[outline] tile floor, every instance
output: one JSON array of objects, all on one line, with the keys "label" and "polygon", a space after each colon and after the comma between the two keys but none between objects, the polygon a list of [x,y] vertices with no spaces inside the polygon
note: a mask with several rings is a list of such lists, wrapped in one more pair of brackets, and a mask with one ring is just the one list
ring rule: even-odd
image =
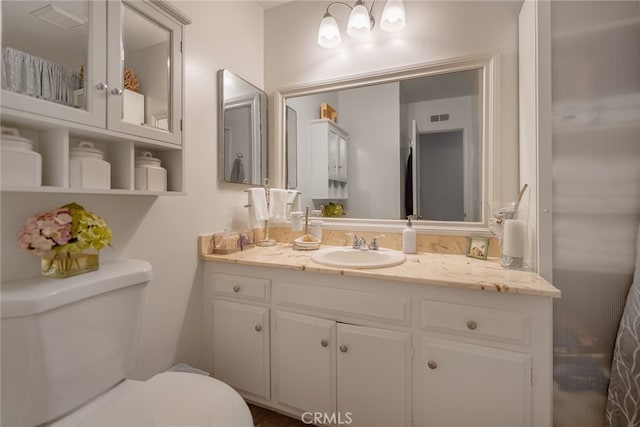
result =
[{"label": "tile floor", "polygon": [[292,418],[254,405],[248,404],[250,410],[252,414],[255,427],[309,427],[309,424],[304,424],[298,419]]}]

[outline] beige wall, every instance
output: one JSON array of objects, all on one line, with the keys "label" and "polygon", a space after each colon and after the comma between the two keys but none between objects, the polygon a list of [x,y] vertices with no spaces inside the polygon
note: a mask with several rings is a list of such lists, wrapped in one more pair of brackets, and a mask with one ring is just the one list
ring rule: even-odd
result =
[{"label": "beige wall", "polygon": [[186,132],[186,195],[157,197],[98,195],[75,195],[2,193],[2,281],[31,276],[39,269],[39,259],[18,249],[16,243],[17,233],[28,216],[74,201],[104,217],[114,231],[113,248],[101,251],[101,261],[122,257],[146,259],[153,265],[154,278],[147,289],[143,318],[142,337],[139,358],[133,377],[143,379],[169,367],[177,360],[200,366],[202,354],[202,266],[197,257],[196,235],[232,227],[244,227],[246,213],[242,206],[245,202],[244,186],[220,184],[217,179],[217,70],[225,67],[260,86],[264,83],[263,10],[256,2],[218,1],[176,1],[176,6],[192,18],[193,23],[187,27],[185,40]]},{"label": "beige wall", "polygon": [[[404,1],[408,24],[401,33],[385,33],[377,25],[368,41],[350,39],[345,32],[348,9],[335,5],[330,10],[341,28],[343,43],[336,49],[324,49],[317,44],[317,29],[329,2],[307,1],[294,1],[265,11],[265,85],[268,94],[285,87],[342,78],[355,75],[474,54],[497,53],[500,57],[499,84],[501,105],[497,135],[503,178],[496,197],[515,197],[518,189],[517,174],[518,153],[517,96],[517,24],[521,1]],[[377,2],[374,7],[373,16],[379,21],[384,2]]]}]

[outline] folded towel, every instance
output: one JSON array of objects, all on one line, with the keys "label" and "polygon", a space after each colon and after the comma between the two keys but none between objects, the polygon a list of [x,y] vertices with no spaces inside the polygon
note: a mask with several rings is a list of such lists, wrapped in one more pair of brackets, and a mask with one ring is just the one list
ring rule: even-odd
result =
[{"label": "folded towel", "polygon": [[299,195],[298,191],[294,190],[287,190],[287,208],[288,206],[287,214],[287,218],[290,218],[290,213],[293,212],[301,211],[301,204]]},{"label": "folded towel", "polygon": [[264,188],[250,188],[248,191],[249,217],[249,223],[251,228],[260,227],[264,225],[263,222],[269,219],[269,212],[267,208],[266,196]]},{"label": "folded towel", "polygon": [[271,189],[269,192],[269,215],[272,222],[279,223],[286,223],[287,219],[288,205],[287,206],[288,196],[288,190],[280,189]]}]

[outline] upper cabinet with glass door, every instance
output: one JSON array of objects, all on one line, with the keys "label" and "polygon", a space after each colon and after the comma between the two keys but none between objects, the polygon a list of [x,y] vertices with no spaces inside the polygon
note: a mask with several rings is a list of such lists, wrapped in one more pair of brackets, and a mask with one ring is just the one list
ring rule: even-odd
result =
[{"label": "upper cabinet with glass door", "polygon": [[167,3],[160,1],[63,1],[59,0],[30,1],[4,0],[2,14],[2,98],[3,112],[7,109],[33,115],[35,120],[40,116],[68,122],[70,127],[86,125],[137,137],[149,142],[153,140],[178,145],[182,142],[181,122],[182,118],[182,25],[190,22]]}]

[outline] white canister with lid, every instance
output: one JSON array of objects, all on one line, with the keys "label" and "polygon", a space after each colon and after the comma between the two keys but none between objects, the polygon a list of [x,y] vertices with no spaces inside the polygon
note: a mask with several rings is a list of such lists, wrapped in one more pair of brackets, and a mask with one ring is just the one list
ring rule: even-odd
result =
[{"label": "white canister with lid", "polygon": [[41,177],[42,165],[42,159],[39,153],[33,151],[33,141],[21,136],[16,128],[1,127],[0,145],[2,150],[1,163],[2,170],[1,175],[1,184],[9,186],[40,186],[42,183]]},{"label": "white canister with lid", "polygon": [[111,167],[110,163],[104,160],[104,153],[100,150],[96,148],[92,142],[84,141],[80,141],[77,146],[70,148],[70,162],[69,169],[70,187],[74,187],[96,189],[111,189]]},{"label": "white canister with lid", "polygon": [[137,156],[135,160],[135,190],[156,191],[167,191],[167,171],[161,165],[161,160],[153,157],[152,153],[148,151],[142,151],[140,156]]}]

